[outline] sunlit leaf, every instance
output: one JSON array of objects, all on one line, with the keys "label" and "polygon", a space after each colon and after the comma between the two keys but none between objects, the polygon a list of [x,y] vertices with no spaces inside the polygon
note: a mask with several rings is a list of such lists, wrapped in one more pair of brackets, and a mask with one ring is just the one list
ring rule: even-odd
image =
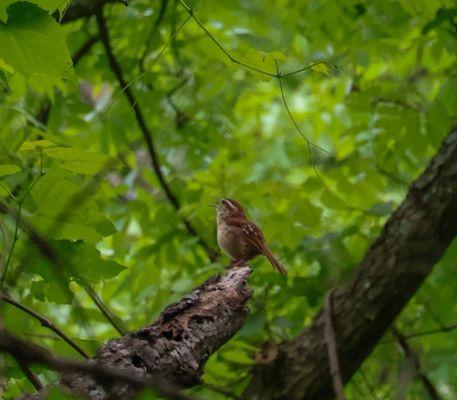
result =
[{"label": "sunlit leaf", "polygon": [[11,175],[21,171],[21,168],[18,166],[14,164],[0,164],[0,176]]},{"label": "sunlit leaf", "polygon": [[316,72],[319,72],[325,75],[328,75],[329,73],[329,68],[327,64],[328,63],[319,63],[311,66],[311,69]]},{"label": "sunlit leaf", "polygon": [[63,78],[73,76],[71,57],[65,42],[64,32],[54,19],[44,10],[31,3],[25,2],[18,2],[10,5],[7,9],[8,18],[6,22],[0,22],[0,60],[4,70],[8,72],[20,73],[34,87],[45,92],[50,92],[53,86],[61,84]]},{"label": "sunlit leaf", "polygon": [[85,174],[94,174],[100,171],[105,167],[106,168],[109,164],[109,158],[103,155],[99,154],[86,152],[75,148],[53,147],[45,150],[45,154],[49,157],[54,158],[60,161],[59,166],[70,171]]},{"label": "sunlit leaf", "polygon": [[24,141],[19,148],[18,151],[25,151],[23,152],[30,151],[38,151],[40,152],[49,147],[54,147],[57,145],[56,144],[50,141],[46,140],[38,140],[36,141]]}]

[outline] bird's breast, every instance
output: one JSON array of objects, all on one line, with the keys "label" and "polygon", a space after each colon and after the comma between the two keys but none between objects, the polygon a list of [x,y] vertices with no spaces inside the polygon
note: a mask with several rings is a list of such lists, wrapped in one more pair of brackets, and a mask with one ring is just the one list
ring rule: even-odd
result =
[{"label": "bird's breast", "polygon": [[225,252],[233,259],[238,259],[243,258],[243,241],[239,234],[239,230],[227,224],[222,223],[217,225],[217,240],[220,248]]}]

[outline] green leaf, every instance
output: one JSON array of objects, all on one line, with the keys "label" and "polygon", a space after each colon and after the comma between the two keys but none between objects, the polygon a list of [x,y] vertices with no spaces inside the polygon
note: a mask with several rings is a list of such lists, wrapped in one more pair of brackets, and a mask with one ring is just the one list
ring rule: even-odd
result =
[{"label": "green leaf", "polygon": [[[31,195],[37,207],[36,214],[28,218],[29,222],[40,232],[47,237],[58,239],[81,239],[90,243],[96,243],[104,237],[108,236],[115,232],[113,224],[101,214],[95,201],[89,193],[84,198],[80,198],[80,186],[67,179],[57,172],[50,172],[40,179],[31,191]],[[78,199],[76,203],[74,199]]]},{"label": "green leaf", "polygon": [[73,400],[76,398],[65,392],[60,388],[58,387],[52,387],[47,391],[45,399],[48,400]]},{"label": "green leaf", "polygon": [[64,282],[54,275],[53,274],[52,278],[45,283],[43,289],[44,294],[47,300],[59,304],[71,304],[74,298],[73,294],[69,287],[68,282]]},{"label": "green leaf", "polygon": [[[57,10],[61,13],[66,9],[71,0],[29,0],[29,3],[33,3],[43,9],[49,11],[47,12],[51,14]],[[18,2],[23,0],[2,0],[2,3],[0,5],[0,20],[7,23],[7,9],[10,5]]]},{"label": "green leaf", "polygon": [[438,27],[447,21],[452,24],[453,19],[457,17],[457,8],[450,8],[448,9],[444,8],[440,8],[437,12],[434,19],[428,22],[422,29],[422,34],[426,35],[430,31]]},{"label": "green leaf", "polygon": [[[95,248],[80,241],[74,242],[63,240],[51,240],[49,243],[54,254],[62,265],[53,263],[37,249],[33,249],[33,255],[25,267],[26,272],[37,274],[41,276],[44,280],[32,282],[31,291],[35,298],[41,301],[45,299],[61,304],[67,304],[72,301],[73,295],[69,287],[69,283],[73,280],[83,285],[89,282],[97,282],[114,278],[127,268],[116,262],[101,258],[99,251]],[[55,268],[59,268],[58,272]]]},{"label": "green leaf", "polygon": [[5,61],[0,58],[0,70],[1,70],[5,71],[9,73],[13,73],[14,72],[14,68]]},{"label": "green leaf", "polygon": [[265,326],[267,322],[267,319],[264,311],[259,311],[249,317],[247,321],[242,328],[239,333],[240,336],[252,337],[264,331]]},{"label": "green leaf", "polygon": [[177,280],[171,285],[170,290],[171,290],[178,293],[185,293],[190,290],[192,289],[193,282],[190,278],[184,277]]},{"label": "green leaf", "polygon": [[97,173],[108,165],[110,158],[100,154],[86,152],[75,148],[57,147],[50,147],[45,150],[45,154],[50,157],[61,161],[60,167],[74,172],[91,175]]},{"label": "green leaf", "polygon": [[158,397],[157,396],[152,389],[147,389],[143,391],[142,391],[137,398],[137,400],[157,400]]},{"label": "green leaf", "polygon": [[74,243],[67,241],[60,241],[59,246],[59,251],[71,260],[72,264],[83,277],[88,280],[94,282],[113,278],[128,268],[116,262],[103,259],[97,249],[81,242]]},{"label": "green leaf", "polygon": [[347,206],[341,198],[333,193],[329,190],[325,190],[320,197],[322,204],[326,207],[330,209],[335,209],[340,210],[345,209],[348,207]]},{"label": "green leaf", "polygon": [[12,175],[22,170],[21,169],[19,166],[18,166],[14,164],[2,164],[4,165],[0,165],[0,176]]},{"label": "green leaf", "polygon": [[247,68],[250,72],[258,76],[263,80],[268,81],[273,78],[261,72],[255,71],[255,69],[266,72],[270,74],[276,75],[277,73],[276,61],[280,61],[286,59],[285,55],[281,52],[277,51],[271,52],[254,51],[244,56],[238,56],[239,60],[253,68]]},{"label": "green leaf", "polygon": [[380,217],[384,217],[389,215],[392,213],[394,204],[391,202],[383,202],[375,204],[367,211],[372,214]]},{"label": "green leaf", "polygon": [[9,73],[18,73],[26,79],[31,86],[40,91],[53,95],[52,90],[54,86],[62,86],[62,79],[73,76],[72,62],[70,54],[65,41],[64,31],[58,23],[44,10],[36,5],[26,2],[19,2],[10,5],[7,10],[8,18],[6,23],[0,20],[0,68]]},{"label": "green leaf", "polygon": [[1,182],[0,183],[0,196],[3,197],[8,197],[8,196],[12,197],[10,189],[5,185]]},{"label": "green leaf", "polygon": [[34,297],[40,301],[45,301],[46,296],[45,294],[46,292],[45,287],[46,283],[43,279],[39,281],[33,281],[30,287],[30,290],[33,296]]},{"label": "green leaf", "polygon": [[23,271],[28,272],[41,276],[43,280],[34,281],[30,288],[31,293],[34,298],[40,301],[45,301],[45,300],[59,304],[71,304],[73,300],[74,296],[69,287],[69,280],[66,274],[62,276],[58,276],[52,268],[58,268],[50,263],[39,251],[35,249],[32,260],[27,265]]},{"label": "green leaf", "polygon": [[236,350],[229,350],[231,351],[227,351],[223,352],[222,357],[226,360],[236,364],[249,365],[250,365],[254,364],[254,360],[250,357],[244,352]]},{"label": "green leaf", "polygon": [[102,154],[92,153],[73,147],[63,147],[59,146],[54,143],[47,140],[38,140],[36,141],[26,141],[21,144],[19,151],[25,152],[28,151],[36,151],[49,157],[60,161],[59,166],[67,170],[88,175],[92,175],[107,167],[110,161],[110,158]]},{"label": "green leaf", "polygon": [[47,140],[38,140],[36,141],[24,141],[19,148],[18,151],[24,152],[29,151],[34,151],[43,152],[45,148],[58,146],[56,144]]},{"label": "green leaf", "polygon": [[322,62],[314,65],[311,65],[311,69],[316,72],[319,72],[325,75],[329,75],[329,68],[327,64],[327,63]]}]

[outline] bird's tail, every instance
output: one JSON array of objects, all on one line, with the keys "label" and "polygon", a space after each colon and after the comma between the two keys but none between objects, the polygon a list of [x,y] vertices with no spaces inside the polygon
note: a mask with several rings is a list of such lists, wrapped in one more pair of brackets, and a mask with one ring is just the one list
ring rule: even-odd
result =
[{"label": "bird's tail", "polygon": [[264,244],[262,247],[262,251],[263,255],[265,255],[275,269],[276,270],[283,275],[287,276],[287,271],[285,268],[279,261],[272,253],[268,247]]}]

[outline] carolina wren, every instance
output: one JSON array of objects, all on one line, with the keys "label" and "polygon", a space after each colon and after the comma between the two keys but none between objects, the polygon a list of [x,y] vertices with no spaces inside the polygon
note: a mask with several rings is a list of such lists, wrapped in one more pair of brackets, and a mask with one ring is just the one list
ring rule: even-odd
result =
[{"label": "carolina wren", "polygon": [[260,254],[264,255],[278,272],[284,275],[288,274],[283,265],[277,260],[268,247],[265,242],[264,236],[257,225],[249,221],[242,207],[238,202],[228,199],[221,199],[216,206],[217,214],[217,240],[220,248],[229,255],[234,262],[238,263],[249,260]]}]

